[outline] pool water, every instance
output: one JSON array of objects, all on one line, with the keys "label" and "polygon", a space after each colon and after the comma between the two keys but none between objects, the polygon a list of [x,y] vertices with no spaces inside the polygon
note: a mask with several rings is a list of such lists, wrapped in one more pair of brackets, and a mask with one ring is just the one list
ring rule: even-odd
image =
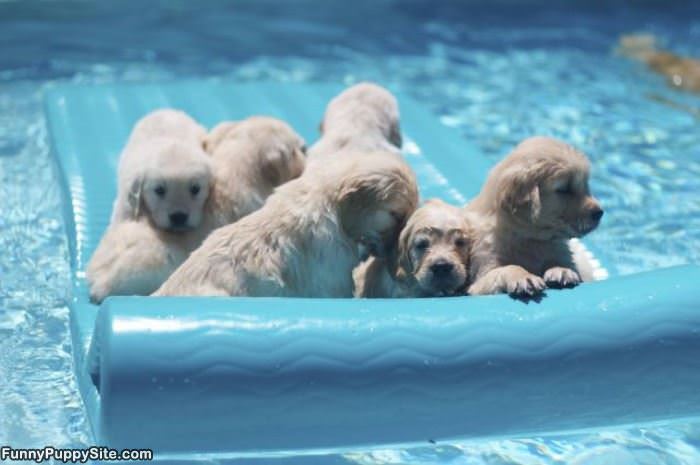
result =
[{"label": "pool water", "polygon": [[[661,78],[611,52],[620,33],[650,31],[675,52],[700,56],[700,3],[640,1],[634,8],[626,2],[567,2],[566,10],[559,4],[498,0],[485,3],[458,1],[355,1],[350,8],[331,2],[299,0],[295,1],[191,2],[45,3],[41,5],[0,1],[0,212],[0,443],[20,447],[79,447],[89,444],[89,430],[72,373],[67,308],[69,281],[67,247],[60,212],[59,187],[49,154],[49,143],[41,102],[42,91],[57,82],[142,82],[192,78],[228,79],[243,82],[267,81],[352,83],[372,79],[416,98],[495,161],[521,139],[536,133],[561,137],[589,153],[593,165],[592,188],[607,210],[602,226],[585,241],[602,252],[613,274],[625,274],[700,260],[700,121],[691,109],[700,107],[700,97],[668,89]],[[453,441],[409,449],[361,451],[345,456],[343,463],[376,464],[695,464],[700,463],[700,418],[660,425],[605,429],[600,431],[531,438]]]}]

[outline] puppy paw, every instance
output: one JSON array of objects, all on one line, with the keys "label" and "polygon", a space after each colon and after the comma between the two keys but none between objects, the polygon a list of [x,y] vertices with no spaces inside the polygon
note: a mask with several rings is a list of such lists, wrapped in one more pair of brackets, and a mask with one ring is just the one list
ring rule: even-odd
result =
[{"label": "puppy paw", "polygon": [[105,298],[109,296],[110,291],[109,287],[106,283],[102,283],[94,282],[90,284],[89,294],[91,302],[95,304],[100,304]]},{"label": "puppy paw", "polygon": [[545,280],[540,277],[530,273],[528,273],[511,280],[506,280],[505,285],[505,292],[514,297],[523,298],[532,298],[541,294],[546,288]]},{"label": "puppy paw", "polygon": [[579,274],[575,271],[569,268],[563,267],[551,267],[544,274],[544,280],[549,288],[571,288],[576,286],[582,282]]}]

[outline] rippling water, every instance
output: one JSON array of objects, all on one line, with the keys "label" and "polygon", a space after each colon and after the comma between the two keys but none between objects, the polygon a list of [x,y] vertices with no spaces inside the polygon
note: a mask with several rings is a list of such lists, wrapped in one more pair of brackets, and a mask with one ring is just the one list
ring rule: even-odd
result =
[{"label": "rippling water", "polygon": [[[700,260],[700,120],[682,107],[700,108],[700,98],[666,89],[662,79],[610,52],[620,33],[637,30],[652,31],[677,52],[700,54],[700,6],[687,3],[640,2],[634,10],[622,2],[575,2],[567,9],[535,2],[497,1],[481,7],[474,2],[405,0],[353,2],[352,8],[339,11],[329,2],[288,2],[184,2],[36,4],[0,2],[0,230],[0,432],[0,443],[21,447],[88,445],[88,428],[72,374],[66,298],[69,287],[67,249],[60,217],[58,183],[52,170],[41,100],[42,89],[57,82],[143,82],[193,77],[222,78],[244,81],[325,81],[351,83],[369,78],[414,95],[447,125],[455,127],[495,161],[521,139],[536,132],[562,137],[589,153],[594,166],[592,186],[608,211],[601,227],[586,241],[604,253],[610,267],[623,274]],[[671,425],[524,439],[456,442],[406,450],[387,450],[349,454],[346,461],[363,464],[683,464],[700,464],[700,422],[679,422]]]}]

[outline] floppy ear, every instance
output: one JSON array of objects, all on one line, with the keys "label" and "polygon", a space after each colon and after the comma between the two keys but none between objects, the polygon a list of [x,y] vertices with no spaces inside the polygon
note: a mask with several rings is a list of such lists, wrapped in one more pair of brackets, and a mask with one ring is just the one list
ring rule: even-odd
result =
[{"label": "floppy ear", "polygon": [[284,151],[274,147],[273,149],[265,151],[262,157],[262,163],[261,167],[264,178],[269,182],[271,186],[278,186],[286,180],[288,169],[288,161]]},{"label": "floppy ear", "polygon": [[380,194],[376,178],[372,177],[361,178],[357,177],[351,177],[342,181],[336,192],[336,204],[341,228],[352,238],[357,239],[362,232],[358,229],[359,225],[359,221],[367,211],[369,205],[378,205],[380,198]]},{"label": "floppy ear", "polygon": [[499,208],[510,214],[521,216],[526,213],[529,218],[534,219],[539,215],[540,209],[540,197],[539,193],[538,180],[535,174],[537,169],[514,166],[502,174],[498,187],[497,201]]},{"label": "floppy ear", "polygon": [[414,265],[410,254],[410,250],[413,234],[413,229],[410,225],[406,225],[400,233],[398,241],[398,245],[394,253],[392,254],[388,263],[390,271],[398,280],[404,280],[413,275],[413,269]]},{"label": "floppy ear", "polygon": [[396,124],[391,126],[390,130],[389,139],[390,143],[400,149],[402,146],[402,136],[400,126],[398,122]]},{"label": "floppy ear", "polygon": [[139,218],[141,213],[142,194],[144,181],[143,177],[139,176],[132,181],[127,197],[130,212],[133,220]]}]

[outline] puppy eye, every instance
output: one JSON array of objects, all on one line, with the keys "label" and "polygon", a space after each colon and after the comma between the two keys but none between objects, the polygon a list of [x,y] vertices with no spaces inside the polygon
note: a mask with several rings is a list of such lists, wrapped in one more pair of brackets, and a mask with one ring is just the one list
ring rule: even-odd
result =
[{"label": "puppy eye", "polygon": [[200,189],[201,189],[199,185],[195,184],[190,187],[190,192],[192,196],[196,196],[200,191]]},{"label": "puppy eye", "polygon": [[556,188],[555,191],[556,193],[564,195],[572,194],[572,189],[570,185],[566,185]]},{"label": "puppy eye", "polygon": [[164,197],[166,193],[166,189],[164,186],[160,185],[155,188],[154,191],[156,194],[156,195],[160,197]]},{"label": "puppy eye", "polygon": [[467,244],[467,243],[466,239],[460,237],[460,238],[455,239],[455,246],[459,248],[465,247]]},{"label": "puppy eye", "polygon": [[413,245],[416,249],[421,251],[427,249],[429,245],[429,240],[427,239],[420,239]]}]

